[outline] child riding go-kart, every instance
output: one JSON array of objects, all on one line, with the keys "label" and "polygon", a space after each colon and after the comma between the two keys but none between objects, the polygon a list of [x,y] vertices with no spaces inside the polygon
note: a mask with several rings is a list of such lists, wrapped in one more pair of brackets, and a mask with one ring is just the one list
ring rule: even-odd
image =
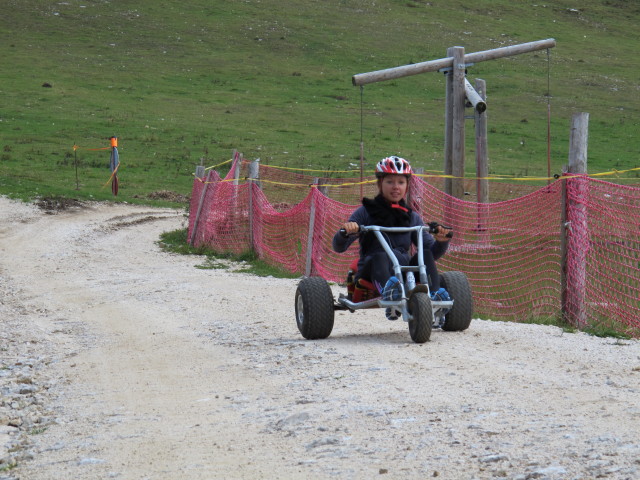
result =
[{"label": "child riding go-kart", "polygon": [[355,210],[333,238],[333,250],[344,253],[357,238],[360,245],[360,256],[352,270],[352,282],[348,281],[349,295],[340,297],[335,305],[329,287],[323,279],[315,278],[303,279],[296,294],[296,315],[299,329],[305,338],[326,338],[332,331],[334,309],[347,309],[353,311],[363,308],[384,307],[387,318],[394,320],[401,317],[408,322],[412,339],[419,343],[427,342],[434,324],[446,330],[464,330],[469,326],[472,310],[472,303],[469,284],[465,276],[458,271],[438,275],[435,261],[445,253],[452,235],[451,229],[435,223],[425,226],[421,217],[405,201],[413,171],[407,160],[392,155],[378,162],[376,170],[378,194],[374,199],[363,198],[361,206]]},{"label": "child riding go-kart", "polygon": [[[470,285],[464,273],[455,271],[445,272],[440,275],[441,284],[448,293],[449,299],[432,298],[427,279],[427,273],[422,253],[422,230],[434,228],[427,225],[411,227],[360,226],[362,232],[372,232],[381,244],[393,263],[394,276],[399,280],[393,293],[387,296],[381,295],[373,288],[357,292],[353,283],[348,281],[356,273],[350,270],[348,276],[347,295],[341,294],[336,302],[326,280],[320,277],[306,277],[299,283],[295,297],[295,312],[298,329],[305,339],[325,339],[331,334],[334,324],[334,314],[336,310],[348,310],[352,312],[362,309],[381,307],[387,309],[387,318],[394,318],[388,314],[396,310],[408,325],[411,339],[417,343],[423,343],[429,340],[433,328],[440,328],[445,331],[463,331],[469,327],[473,310],[473,302]],[[383,233],[401,233],[403,232],[416,232],[418,240],[418,265],[401,266],[389,245]]]}]

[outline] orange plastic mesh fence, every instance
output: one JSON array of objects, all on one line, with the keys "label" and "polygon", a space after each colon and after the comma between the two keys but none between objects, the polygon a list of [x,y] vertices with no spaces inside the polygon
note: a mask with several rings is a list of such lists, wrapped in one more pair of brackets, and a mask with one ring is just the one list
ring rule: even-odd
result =
[{"label": "orange plastic mesh fence", "polygon": [[[435,221],[453,227],[455,232],[447,254],[438,261],[440,271],[464,271],[472,285],[475,314],[490,318],[521,321],[561,317],[578,327],[602,325],[640,337],[640,241],[637,234],[640,221],[640,187],[613,184],[583,176],[567,176],[545,187],[503,186],[502,192],[530,190],[526,195],[503,201],[483,204],[453,198],[434,186],[428,177],[413,176],[410,188],[410,203],[426,222]],[[293,273],[319,275],[330,281],[344,283],[350,262],[359,254],[357,242],[344,254],[334,253],[331,246],[332,237],[359,204],[362,196],[374,196],[377,192],[375,177],[355,178],[318,178],[261,166],[259,178],[247,179],[246,164],[237,160],[225,180],[213,173],[204,181],[196,179],[193,186],[188,236],[194,246],[207,244],[217,251],[237,253],[252,250],[264,261]]]}]

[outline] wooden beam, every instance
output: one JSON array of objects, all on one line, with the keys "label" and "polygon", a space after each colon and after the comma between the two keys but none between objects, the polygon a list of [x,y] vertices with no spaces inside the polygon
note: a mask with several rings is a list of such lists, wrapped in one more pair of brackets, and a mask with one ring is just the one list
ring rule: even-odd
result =
[{"label": "wooden beam", "polygon": [[[408,65],[354,75],[352,79],[353,86],[357,86],[409,76],[423,73],[437,71],[444,68],[449,68],[453,66],[453,57],[448,57],[440,59]],[[543,40],[515,45],[489,50],[466,54],[464,58],[464,64],[478,63],[484,61],[512,56],[555,47],[556,43],[555,39],[551,38]]]},{"label": "wooden beam", "polygon": [[466,78],[464,79],[465,85],[465,89],[466,97],[469,102],[474,108],[477,113],[482,113],[487,109],[486,103],[484,100],[474,88]]}]

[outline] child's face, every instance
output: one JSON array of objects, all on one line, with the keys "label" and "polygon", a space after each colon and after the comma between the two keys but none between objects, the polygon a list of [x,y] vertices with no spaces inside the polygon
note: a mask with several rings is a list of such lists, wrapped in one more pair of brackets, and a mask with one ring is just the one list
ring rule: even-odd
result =
[{"label": "child's face", "polygon": [[408,182],[406,176],[402,175],[390,174],[392,175],[387,175],[381,180],[380,189],[383,196],[389,202],[397,203],[404,198],[408,187]]}]

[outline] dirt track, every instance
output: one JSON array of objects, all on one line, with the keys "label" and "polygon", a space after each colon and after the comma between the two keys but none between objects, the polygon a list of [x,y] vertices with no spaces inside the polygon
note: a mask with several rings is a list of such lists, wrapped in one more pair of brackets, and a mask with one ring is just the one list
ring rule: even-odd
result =
[{"label": "dirt track", "polygon": [[0,390],[0,479],[202,479],[385,478],[394,479],[577,478],[640,479],[640,343],[564,333],[558,328],[473,320],[470,330],[460,333],[435,332],[427,345],[412,344],[405,323],[387,321],[379,310],[337,314],[335,331],[327,341],[305,342],[297,332],[292,308],[297,280],[266,279],[222,270],[197,269],[203,259],[162,253],[156,243],[161,232],[185,226],[182,212],[124,205],[95,204],[49,215],[36,208],[0,198]]}]

